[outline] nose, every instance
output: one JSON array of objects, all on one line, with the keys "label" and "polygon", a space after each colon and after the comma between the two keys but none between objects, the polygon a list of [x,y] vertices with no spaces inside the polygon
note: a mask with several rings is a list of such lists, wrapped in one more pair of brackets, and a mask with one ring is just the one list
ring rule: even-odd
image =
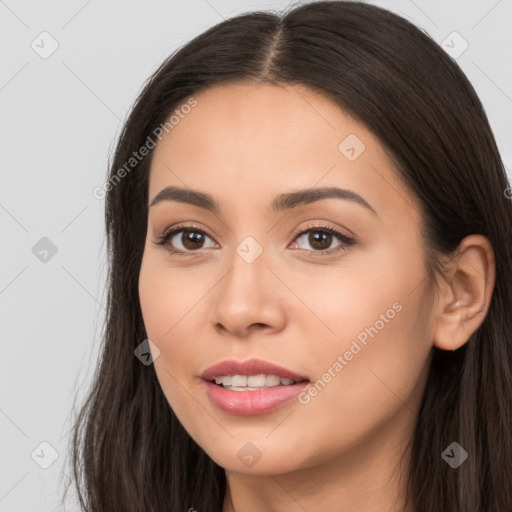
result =
[{"label": "nose", "polygon": [[221,334],[239,338],[246,338],[255,332],[275,333],[283,329],[286,320],[283,297],[279,291],[279,281],[267,265],[268,261],[263,253],[254,261],[249,263],[236,253],[232,259],[232,266],[218,286],[212,316],[212,322],[216,330]]}]

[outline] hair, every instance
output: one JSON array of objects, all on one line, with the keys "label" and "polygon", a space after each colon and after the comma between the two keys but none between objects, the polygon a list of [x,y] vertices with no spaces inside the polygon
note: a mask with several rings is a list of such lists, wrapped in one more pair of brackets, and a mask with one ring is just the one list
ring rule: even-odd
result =
[{"label": "hair", "polygon": [[[425,263],[432,284],[442,272],[441,257],[453,254],[462,238],[474,232],[486,236],[494,248],[497,279],[486,317],[467,343],[454,352],[433,348],[427,382],[411,443],[410,470],[406,477],[406,499],[416,512],[502,512],[512,509],[512,339],[510,320],[512,313],[512,205],[504,193],[510,184],[482,103],[461,69],[425,32],[403,18],[377,6],[352,1],[319,1],[288,7],[284,12],[256,11],[232,17],[203,32],[167,58],[144,85],[121,132],[109,172],[111,180],[173,112],[189,98],[215,85],[242,84],[303,85],[325,96],[371,130],[392,158],[398,179],[404,182],[421,208]],[[124,178],[106,191],[105,210],[108,265],[108,296],[100,359],[90,388],[75,421],[70,442],[74,481],[83,511],[182,511],[193,507],[201,512],[221,511],[227,484],[225,473],[186,432],[164,396],[153,365],[145,366],[134,356],[134,349],[147,338],[138,295],[138,281],[147,227],[150,151]],[[455,440],[470,454],[466,461],[455,470],[444,461],[441,454]]]}]

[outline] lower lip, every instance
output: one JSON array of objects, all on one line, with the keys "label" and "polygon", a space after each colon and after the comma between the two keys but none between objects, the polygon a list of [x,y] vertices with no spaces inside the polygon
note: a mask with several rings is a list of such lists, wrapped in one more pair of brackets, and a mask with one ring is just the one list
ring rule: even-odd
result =
[{"label": "lower lip", "polygon": [[259,390],[247,391],[234,391],[228,390],[211,382],[203,381],[208,395],[211,401],[221,410],[228,413],[242,415],[253,415],[265,413],[273,410],[296,397],[299,394],[309,385],[309,382],[303,382],[287,386],[277,386]]}]

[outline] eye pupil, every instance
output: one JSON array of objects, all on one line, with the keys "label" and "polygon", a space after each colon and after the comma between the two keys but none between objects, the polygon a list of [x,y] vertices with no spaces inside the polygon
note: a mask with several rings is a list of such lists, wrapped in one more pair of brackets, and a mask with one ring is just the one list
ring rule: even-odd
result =
[{"label": "eye pupil", "polygon": [[[331,244],[332,235],[328,233],[320,231],[311,231],[309,237],[309,242],[314,249],[323,250],[328,248]],[[319,246],[315,244],[321,244]]]},{"label": "eye pupil", "polygon": [[182,236],[182,242],[184,246],[188,249],[195,249],[200,248],[204,241],[204,237],[202,233],[196,231],[188,230],[184,230]]}]

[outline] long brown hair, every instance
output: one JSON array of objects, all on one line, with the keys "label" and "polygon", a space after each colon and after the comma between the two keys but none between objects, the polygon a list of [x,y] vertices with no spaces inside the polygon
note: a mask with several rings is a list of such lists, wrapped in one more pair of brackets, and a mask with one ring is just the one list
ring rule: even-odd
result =
[{"label": "long brown hair", "polygon": [[[119,171],[175,109],[204,89],[222,83],[302,84],[322,93],[373,131],[396,163],[397,175],[406,183],[422,207],[426,263],[433,283],[439,274],[440,256],[452,253],[465,235],[476,233],[486,235],[494,247],[497,279],[489,311],[481,326],[463,347],[451,353],[433,348],[433,358],[414,437],[407,497],[416,512],[503,512],[512,508],[512,205],[504,191],[510,186],[485,111],[471,84],[457,65],[427,34],[399,16],[371,4],[343,1],[321,1],[291,7],[285,13],[253,12],[233,17],[205,31],[169,57],[146,82],[122,131],[110,168],[105,203],[108,268],[108,301],[101,356],[90,391],[77,416],[71,443],[73,476],[83,510],[97,512],[128,511],[181,512],[192,508],[202,512],[220,512],[226,488],[225,472],[187,434],[166,401],[152,365],[144,366],[134,355],[134,350],[146,337],[138,295],[138,279],[147,228],[148,175],[152,151],[119,179]],[[470,456],[455,470],[441,458],[442,451],[456,440]]]}]

